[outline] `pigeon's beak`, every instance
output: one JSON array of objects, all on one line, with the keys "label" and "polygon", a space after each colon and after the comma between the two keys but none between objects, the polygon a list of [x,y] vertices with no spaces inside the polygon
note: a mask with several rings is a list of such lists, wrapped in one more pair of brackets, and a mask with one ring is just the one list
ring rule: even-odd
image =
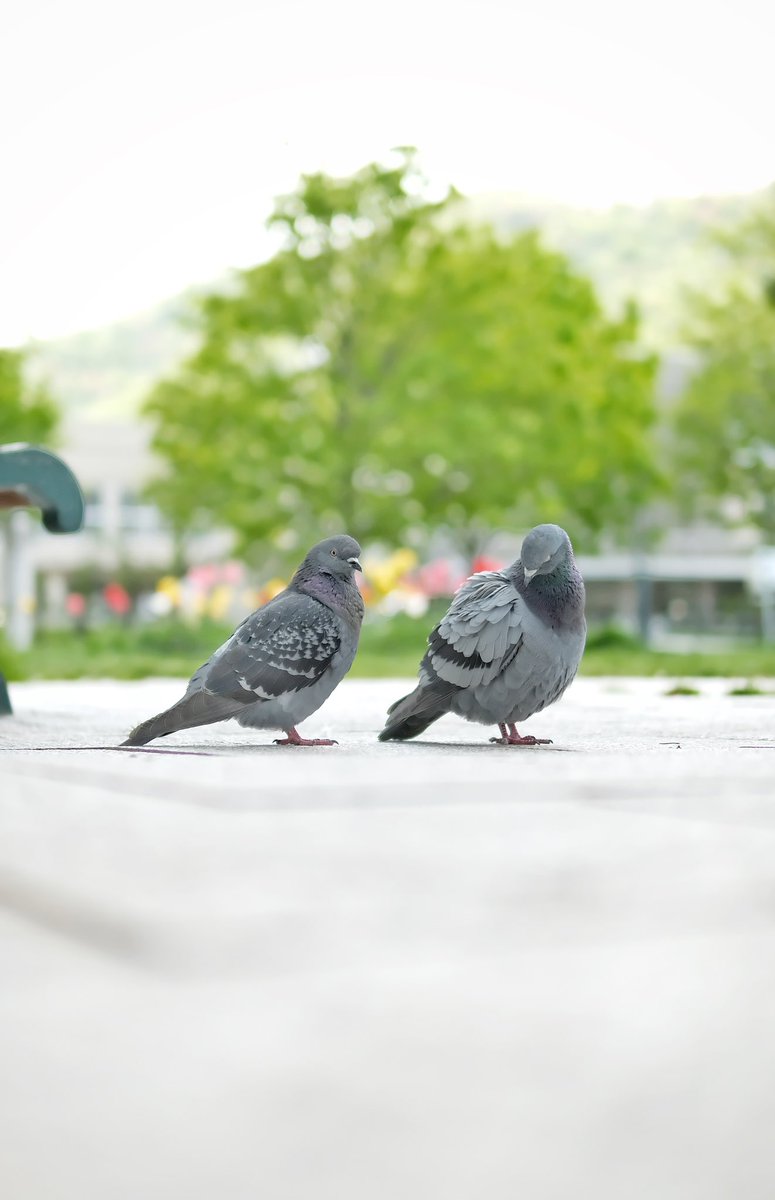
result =
[{"label": "pigeon's beak", "polygon": [[357,557],[350,557],[347,561],[352,565],[354,569],[362,573],[363,573],[363,569],[361,563]]},{"label": "pigeon's beak", "polygon": [[529,584],[533,577],[538,573],[538,569],[531,569],[524,568],[524,576],[526,584]]}]

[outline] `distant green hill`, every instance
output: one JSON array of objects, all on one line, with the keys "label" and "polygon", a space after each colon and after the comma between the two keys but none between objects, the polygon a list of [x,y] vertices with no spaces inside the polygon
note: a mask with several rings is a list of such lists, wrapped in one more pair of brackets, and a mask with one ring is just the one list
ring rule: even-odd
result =
[{"label": "distant green hill", "polygon": [[476,197],[471,203],[476,216],[490,221],[507,234],[533,227],[539,229],[547,244],[567,254],[578,269],[593,280],[604,302],[613,313],[621,310],[627,299],[634,299],[641,310],[644,340],[655,349],[666,350],[681,345],[685,290],[711,290],[720,277],[722,262],[710,236],[711,230],[740,222],[762,196],[756,194],[660,200],[642,207],[620,205],[608,210],[586,210],[535,201],[520,196],[498,195]]},{"label": "distant green hill", "polygon": [[137,411],[142,400],[156,380],[173,369],[197,345],[192,323],[192,292],[187,292],[146,312],[99,329],[35,345],[31,348],[31,373],[47,380],[55,397],[64,410],[89,420],[97,420],[124,417]]},{"label": "distant green hill", "polygon": [[[608,210],[585,210],[509,194],[475,196],[466,203],[476,218],[490,221],[506,234],[530,228],[539,228],[547,244],[567,254],[579,270],[591,278],[608,308],[615,313],[629,297],[635,299],[642,312],[644,342],[659,350],[670,351],[681,345],[682,298],[685,288],[711,290],[720,275],[720,260],[709,239],[710,229],[737,222],[753,207],[760,194],[659,201],[644,207],[618,206]],[[172,369],[196,344],[192,321],[192,290],[143,313],[104,328],[34,346],[34,372],[46,378],[64,409],[94,420],[131,415],[154,382]],[[220,279],[212,287],[225,285]]]}]

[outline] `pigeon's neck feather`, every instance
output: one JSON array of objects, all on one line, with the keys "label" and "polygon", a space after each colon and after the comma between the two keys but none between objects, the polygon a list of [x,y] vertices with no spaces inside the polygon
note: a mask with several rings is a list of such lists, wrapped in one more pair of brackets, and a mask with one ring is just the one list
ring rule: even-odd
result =
[{"label": "pigeon's neck feather", "polygon": [[363,601],[359,591],[354,582],[337,579],[332,576],[318,572],[306,572],[302,566],[291,581],[290,588],[307,595],[321,603],[352,623],[360,625],[363,614]]},{"label": "pigeon's neck feather", "polygon": [[585,593],[583,581],[573,558],[569,557],[550,574],[534,576],[529,583],[525,582],[523,565],[519,559],[509,571],[512,581],[530,609],[552,625],[558,624],[571,628],[583,628],[585,623],[584,613]]}]

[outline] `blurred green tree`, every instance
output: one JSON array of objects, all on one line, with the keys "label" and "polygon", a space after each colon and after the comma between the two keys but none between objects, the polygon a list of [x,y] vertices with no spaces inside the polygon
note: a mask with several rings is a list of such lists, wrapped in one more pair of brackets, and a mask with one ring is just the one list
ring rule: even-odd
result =
[{"label": "blurred green tree", "polygon": [[677,472],[684,508],[694,515],[723,513],[729,520],[756,525],[771,538],[775,537],[775,188],[771,188],[757,211],[733,229],[717,233],[716,240],[726,253],[729,271],[719,297],[695,295],[690,298],[690,337],[700,356],[700,364],[675,409]]},{"label": "blurred green tree", "polygon": [[158,384],[145,405],[156,426],[154,444],[169,470],[152,485],[152,494],[180,529],[202,520],[226,524],[238,532],[242,551],[294,529],[305,543],[327,531],[344,528],[362,539],[418,540],[429,525],[465,531],[466,545],[490,528],[562,520],[580,537],[627,527],[656,484],[651,447],[655,361],[637,350],[635,309],[616,322],[606,318],[589,282],[573,272],[564,256],[547,251],[532,232],[503,242],[488,228],[459,224],[455,191],[431,202],[412,151],[404,148],[390,167],[373,163],[346,180],[316,174],[303,177],[297,191],[279,201],[270,222],[283,244],[270,261],[238,274],[232,289],[201,301],[201,346],[175,376]]},{"label": "blurred green tree", "polygon": [[0,349],[0,443],[23,441],[40,444],[50,444],[58,423],[58,417],[56,405],[43,384],[31,385],[25,379],[25,352],[15,349]]}]

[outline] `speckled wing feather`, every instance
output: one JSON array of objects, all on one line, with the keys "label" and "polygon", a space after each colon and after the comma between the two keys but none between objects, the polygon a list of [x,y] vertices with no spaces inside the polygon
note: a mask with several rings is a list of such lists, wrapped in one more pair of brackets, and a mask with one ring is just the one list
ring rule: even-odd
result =
[{"label": "speckled wing feather", "polygon": [[484,572],[473,576],[458,590],[446,615],[430,635],[428,650],[421,666],[421,679],[424,671],[429,680],[441,680],[457,688],[465,688],[490,683],[511,663],[522,645],[524,634],[522,627],[524,603],[510,580],[498,572]]},{"label": "speckled wing feather", "polygon": [[303,594],[285,593],[245,621],[228,641],[194,677],[200,687],[213,694],[249,703],[257,700],[268,700],[309,687],[324,675],[341,644],[339,622],[330,609]]},{"label": "speckled wing feather", "polygon": [[414,691],[393,704],[388,711],[389,719],[379,736],[382,741],[414,737],[440,716],[455,706],[459,696],[497,679],[516,658],[524,642],[523,618],[524,603],[511,581],[500,572],[484,572],[473,576],[458,590],[447,613],[430,634],[428,649],[420,665],[418,686]]}]

